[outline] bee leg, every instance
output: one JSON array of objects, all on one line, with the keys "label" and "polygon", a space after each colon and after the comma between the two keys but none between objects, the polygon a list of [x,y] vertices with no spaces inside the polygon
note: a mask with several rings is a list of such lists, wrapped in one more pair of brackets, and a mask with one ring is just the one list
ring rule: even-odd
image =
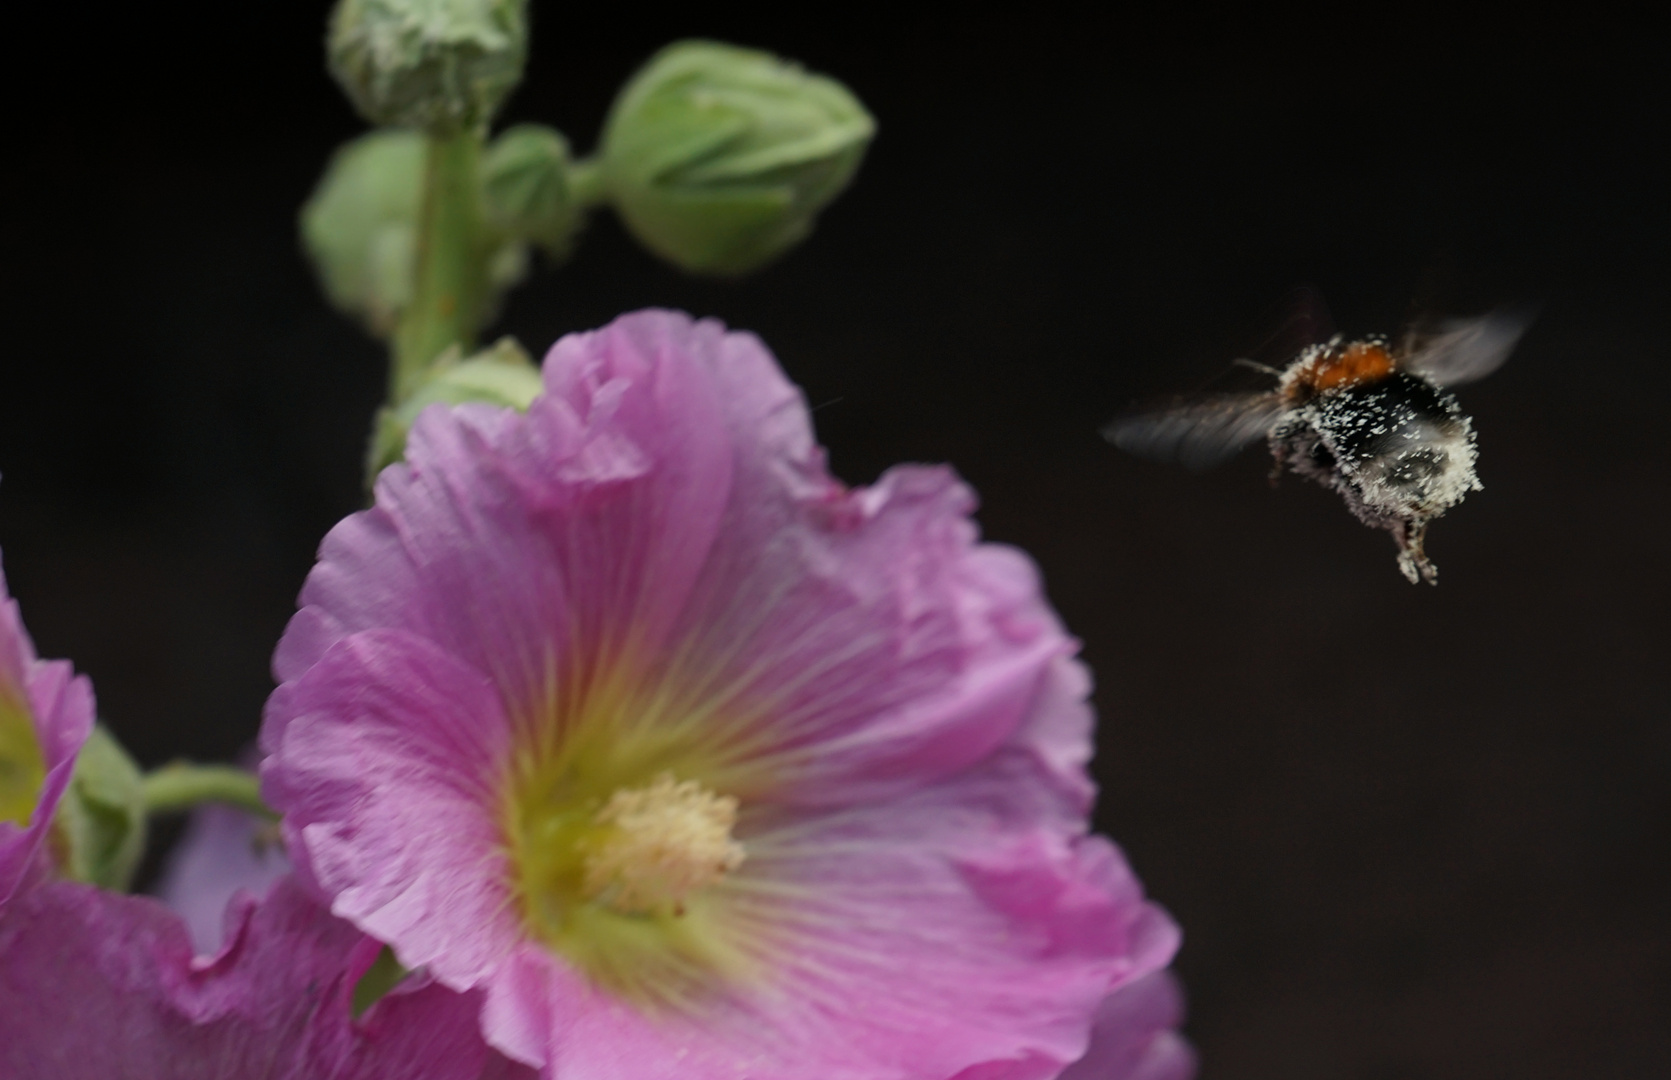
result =
[{"label": "bee leg", "polygon": [[1270,485],[1276,487],[1289,460],[1286,443],[1273,436],[1269,443],[1269,448],[1272,455],[1272,466],[1267,478]]},{"label": "bee leg", "polygon": [[1399,548],[1398,565],[1404,576],[1412,583],[1424,582],[1437,585],[1437,568],[1427,557],[1424,550],[1425,533],[1427,525],[1427,520],[1405,520],[1397,523],[1392,530]]}]

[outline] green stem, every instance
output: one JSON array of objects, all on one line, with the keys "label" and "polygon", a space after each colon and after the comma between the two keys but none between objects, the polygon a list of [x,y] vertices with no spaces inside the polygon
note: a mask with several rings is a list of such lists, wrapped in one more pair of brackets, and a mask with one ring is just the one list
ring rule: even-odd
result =
[{"label": "green stem", "polygon": [[421,384],[426,370],[447,347],[457,345],[464,354],[472,351],[486,296],[486,232],[480,200],[479,175],[482,141],[481,133],[469,130],[456,134],[426,136],[426,162],[416,250],[417,267],[414,294],[397,327],[390,381],[390,405],[399,404]]},{"label": "green stem", "polygon": [[206,802],[219,802],[233,805],[269,819],[277,819],[278,815],[262,801],[257,776],[245,770],[226,765],[205,765],[176,760],[143,776],[142,788],[147,814],[154,815],[184,811]]},{"label": "green stem", "polygon": [[601,162],[594,158],[572,162],[568,174],[569,194],[575,205],[583,209],[598,206],[607,200],[608,192]]}]

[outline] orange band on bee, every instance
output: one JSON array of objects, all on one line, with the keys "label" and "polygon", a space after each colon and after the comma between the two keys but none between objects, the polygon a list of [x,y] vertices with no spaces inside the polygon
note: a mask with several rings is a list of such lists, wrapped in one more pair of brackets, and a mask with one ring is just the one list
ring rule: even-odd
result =
[{"label": "orange band on bee", "polygon": [[1296,373],[1289,390],[1290,397],[1306,398],[1340,387],[1376,382],[1393,374],[1396,368],[1394,359],[1384,344],[1377,341],[1361,341],[1322,351],[1308,362]]}]

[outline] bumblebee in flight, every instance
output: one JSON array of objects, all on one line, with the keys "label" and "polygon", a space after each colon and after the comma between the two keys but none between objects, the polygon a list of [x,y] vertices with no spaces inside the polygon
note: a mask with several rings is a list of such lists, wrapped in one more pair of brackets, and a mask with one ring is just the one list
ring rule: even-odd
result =
[{"label": "bumblebee in flight", "polygon": [[1102,431],[1117,447],[1139,456],[1204,469],[1228,459],[1249,443],[1265,437],[1274,456],[1273,481],[1286,468],[1340,493],[1353,513],[1365,524],[1390,531],[1398,547],[1398,567],[1410,581],[1436,583],[1437,571],[1423,549],[1427,524],[1481,486],[1475,471],[1477,452],[1473,427],[1449,388],[1485,377],[1504,362],[1528,324],[1528,314],[1507,308],[1473,319],[1448,321],[1430,330],[1411,330],[1397,346],[1382,337],[1348,340],[1338,335],[1305,347],[1281,370],[1242,361],[1276,378],[1270,390],[1197,397],[1121,415]]}]

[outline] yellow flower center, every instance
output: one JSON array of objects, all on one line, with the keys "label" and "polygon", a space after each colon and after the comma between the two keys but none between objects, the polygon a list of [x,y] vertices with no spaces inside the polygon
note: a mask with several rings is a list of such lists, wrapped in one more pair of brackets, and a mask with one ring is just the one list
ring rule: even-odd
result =
[{"label": "yellow flower center", "polygon": [[624,914],[643,914],[661,911],[684,914],[686,897],[737,869],[746,857],[741,845],[731,837],[739,805],[734,797],[716,795],[693,780],[677,781],[665,772],[646,788],[617,790],[594,818],[595,835],[589,837],[583,857],[583,891],[588,897]]},{"label": "yellow flower center", "polygon": [[46,771],[45,763],[30,711],[23,703],[15,700],[0,689],[0,821],[26,826],[35,809]]},{"label": "yellow flower center", "polygon": [[515,747],[499,779],[500,819],[510,889],[527,934],[587,976],[594,984],[644,1008],[698,1009],[717,992],[763,972],[765,942],[753,906],[739,899],[750,886],[745,865],[747,801],[769,781],[759,770],[736,765],[734,708],[696,690],[679,692],[694,681],[664,672],[644,678],[641,667],[616,663],[570,678],[568,695],[558,691],[522,715]]}]

